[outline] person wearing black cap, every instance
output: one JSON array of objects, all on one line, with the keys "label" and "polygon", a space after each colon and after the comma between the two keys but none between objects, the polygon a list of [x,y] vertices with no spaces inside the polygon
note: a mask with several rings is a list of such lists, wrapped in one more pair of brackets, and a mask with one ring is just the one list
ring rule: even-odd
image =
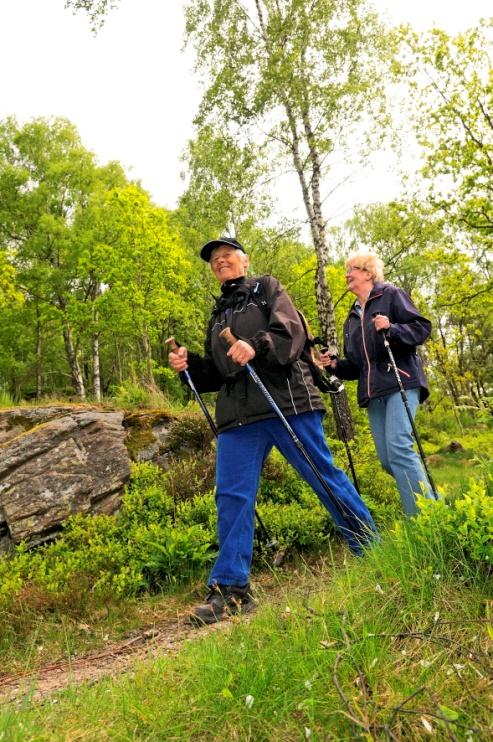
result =
[{"label": "person wearing black cap", "polygon": [[[278,280],[269,275],[253,278],[246,278],[249,259],[243,246],[233,237],[221,237],[205,244],[199,253],[208,264],[221,285],[221,295],[216,301],[207,333],[203,356],[191,353],[183,346],[169,354],[170,365],[177,372],[188,370],[199,392],[218,392],[216,403],[216,419],[218,431],[216,462],[216,498],[219,552],[209,577],[210,591],[204,603],[196,608],[190,619],[197,623],[210,624],[234,613],[250,611],[255,604],[250,591],[249,577],[253,548],[256,494],[264,461],[272,448],[276,447],[312,488],[331,515],[352,552],[358,555],[377,537],[376,527],[365,504],[344,472],[334,466],[322,427],[322,420],[325,408],[307,365],[300,357],[304,348],[306,336],[300,317],[290,298]],[[332,501],[271,406],[243,367],[253,361],[255,369],[307,452],[342,507],[352,514],[352,528]],[[228,326],[237,340],[229,347],[219,333]],[[256,302],[256,293],[263,298]]]}]

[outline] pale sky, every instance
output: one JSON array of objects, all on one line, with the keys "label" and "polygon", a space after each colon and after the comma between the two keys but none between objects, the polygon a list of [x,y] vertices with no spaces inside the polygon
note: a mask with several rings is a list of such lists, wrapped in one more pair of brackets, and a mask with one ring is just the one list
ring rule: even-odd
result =
[{"label": "pale sky", "polygon": [[[138,178],[157,204],[173,209],[182,190],[180,155],[192,133],[192,119],[198,105],[200,92],[192,71],[193,58],[181,52],[183,33],[183,16],[181,0],[121,0],[120,7],[109,15],[105,25],[95,38],[92,34],[85,14],[74,15],[64,8],[64,0],[0,0],[0,118],[14,114],[20,122],[39,116],[64,116],[77,127],[85,146],[96,154],[101,164],[113,159],[120,161],[131,178]],[[480,18],[493,15],[493,0],[373,0],[376,7],[387,12],[391,20],[409,22],[420,30],[436,25],[451,34],[475,25]],[[369,190],[383,199],[391,198],[396,178],[382,170],[379,175],[361,178],[357,193]]]}]

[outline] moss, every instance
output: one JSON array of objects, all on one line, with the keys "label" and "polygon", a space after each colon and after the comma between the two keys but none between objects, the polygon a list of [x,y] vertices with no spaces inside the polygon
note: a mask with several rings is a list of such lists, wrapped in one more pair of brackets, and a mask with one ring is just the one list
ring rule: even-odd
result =
[{"label": "moss", "polygon": [[160,423],[172,423],[174,418],[162,410],[146,410],[144,411],[134,411],[125,415],[123,423],[128,432],[125,443],[130,457],[133,461],[137,461],[139,452],[156,441],[156,437],[152,429]]},{"label": "moss", "polygon": [[150,427],[146,428],[132,427],[127,435],[125,443],[127,449],[130,457],[133,461],[137,461],[139,452],[143,449],[155,442],[155,437]]},{"label": "moss", "polygon": [[[19,413],[7,416],[5,422],[6,423],[5,430],[10,431],[20,427],[22,431],[0,443],[0,448],[8,447],[14,441],[24,436],[54,420],[63,417],[68,414],[90,410],[109,410],[113,408],[106,408],[102,405],[86,404],[70,404],[65,405],[47,405],[46,407],[40,406],[35,407],[26,405],[25,410],[41,410],[45,409],[47,414],[42,419],[40,415],[34,416],[30,416],[21,412],[22,408],[14,408],[19,409]],[[4,410],[3,413],[8,412]]]},{"label": "moss", "polygon": [[36,420],[27,418],[21,415],[13,415],[7,419],[7,423],[6,428],[9,431],[17,427],[21,427],[23,431],[29,430],[37,425],[38,423]]}]

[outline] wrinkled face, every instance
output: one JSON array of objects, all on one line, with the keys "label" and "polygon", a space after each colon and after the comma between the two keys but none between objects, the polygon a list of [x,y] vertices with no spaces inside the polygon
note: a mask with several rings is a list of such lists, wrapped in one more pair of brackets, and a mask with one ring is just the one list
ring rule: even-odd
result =
[{"label": "wrinkled face", "polygon": [[346,267],[346,283],[349,290],[358,296],[365,296],[371,291],[374,282],[370,273],[365,269],[358,265],[357,261],[350,261]]},{"label": "wrinkled face", "polygon": [[245,276],[248,265],[248,256],[240,250],[228,245],[221,245],[212,251],[210,262],[211,269],[214,274],[221,284],[225,281]]}]

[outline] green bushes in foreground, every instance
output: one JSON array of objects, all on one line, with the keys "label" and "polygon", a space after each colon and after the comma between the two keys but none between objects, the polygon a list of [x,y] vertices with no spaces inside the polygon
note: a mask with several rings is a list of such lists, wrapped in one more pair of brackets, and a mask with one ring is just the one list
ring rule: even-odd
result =
[{"label": "green bushes in foreground", "polygon": [[[430,514],[440,513],[443,506],[430,504],[429,512],[389,534],[362,559],[350,558],[342,568],[325,558],[315,567],[300,567],[296,581],[280,574],[280,594],[274,602],[259,595],[259,609],[248,623],[236,618],[229,631],[204,633],[200,641],[186,643],[177,655],[160,657],[135,666],[130,674],[98,682],[97,686],[73,689],[40,705],[26,699],[22,710],[0,711],[0,729],[8,740],[96,739],[149,740],[282,740],[420,740],[428,738],[477,742],[491,738],[491,621],[488,617],[492,584],[481,560],[466,561],[472,553],[446,529],[429,528]],[[469,520],[472,503],[483,503],[483,495],[471,487],[464,507],[450,507],[459,526]]]},{"label": "green bushes in foreground", "polygon": [[[36,603],[40,612],[61,610],[83,613],[92,606],[135,596],[144,591],[162,590],[202,575],[216,553],[216,522],[214,496],[212,491],[176,498],[174,475],[148,463],[134,465],[131,482],[123,498],[121,509],[115,516],[100,515],[96,516],[79,515],[69,518],[58,541],[31,551],[22,545],[0,560],[0,616],[5,621],[7,615],[16,615],[15,605],[21,600],[29,606],[29,595],[37,595]],[[334,532],[326,511],[317,504],[315,497],[290,469],[280,466],[274,486],[273,479],[263,487],[264,504],[258,504],[268,528],[284,547],[300,547],[313,550],[324,545]],[[191,473],[195,471],[195,461],[190,461]],[[178,465],[185,476],[182,460]]]},{"label": "green bushes in foreground", "polygon": [[[31,551],[22,544],[10,555],[0,559],[0,619],[4,628],[15,623],[22,612],[31,609],[40,614],[49,612],[80,616],[96,607],[132,598],[144,592],[151,593],[204,577],[217,549],[215,508],[213,491],[197,492],[196,459],[190,459],[191,491],[186,489],[186,461],[178,462],[181,484],[178,498],[175,475],[172,470],[165,472],[151,464],[136,464],[120,510],[115,516],[75,516],[68,520],[62,534],[56,542]],[[283,549],[295,548],[310,552],[327,549],[329,540],[334,537],[334,528],[329,515],[308,487],[279,456],[275,455],[269,460],[260,490],[257,509],[270,534]],[[423,501],[416,538],[426,542],[433,531],[440,529],[451,553],[460,546],[457,559],[492,564],[493,508],[491,494],[491,477],[486,475],[483,483],[471,481],[463,495],[448,503]],[[389,477],[360,449],[358,457],[359,472],[370,507],[379,524],[395,522],[400,506]],[[334,446],[336,459],[342,453]]]},{"label": "green bushes in foreground", "polygon": [[415,533],[417,539],[423,542],[430,542],[433,535],[440,530],[442,543],[447,552],[449,559],[461,564],[465,561],[493,566],[493,480],[490,475],[485,481],[470,480],[468,488],[461,497],[436,502],[428,499],[419,498],[420,515]]}]

